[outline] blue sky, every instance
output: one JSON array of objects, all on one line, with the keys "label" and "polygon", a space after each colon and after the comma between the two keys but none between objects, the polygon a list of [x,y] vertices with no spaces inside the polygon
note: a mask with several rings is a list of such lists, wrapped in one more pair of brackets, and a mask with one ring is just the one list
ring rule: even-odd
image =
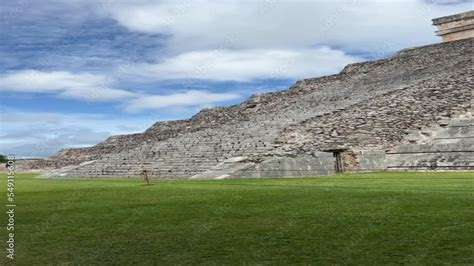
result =
[{"label": "blue sky", "polygon": [[473,9],[472,2],[452,0],[428,1],[407,0],[403,1],[279,1],[275,0],[253,1],[150,1],[146,0],[128,1],[117,0],[75,1],[13,0],[0,2],[0,120],[0,153],[13,154],[19,157],[47,157],[61,148],[94,145],[111,135],[141,132],[157,121],[188,118],[203,108],[240,103],[252,94],[286,89],[297,80],[337,73],[347,64],[389,56],[399,49],[439,42],[429,19]]}]

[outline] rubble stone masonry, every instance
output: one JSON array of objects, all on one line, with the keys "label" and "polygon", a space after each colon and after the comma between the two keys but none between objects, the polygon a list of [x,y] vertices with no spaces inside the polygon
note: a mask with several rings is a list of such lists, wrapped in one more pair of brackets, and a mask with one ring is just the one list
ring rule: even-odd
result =
[{"label": "rubble stone masonry", "polygon": [[[344,166],[348,171],[381,170],[386,166],[380,155],[396,151],[400,145],[406,145],[406,139],[409,135],[470,112],[473,96],[473,58],[474,38],[402,50],[390,58],[374,61],[352,64],[336,75],[301,80],[285,91],[256,95],[238,105],[203,110],[188,120],[158,122],[143,133],[112,137],[90,148],[64,149],[35,166],[56,168],[45,176],[52,177],[123,177],[138,176],[145,168],[153,178],[230,177],[243,177],[247,174],[254,177],[291,176],[330,174],[334,172],[332,154],[326,156],[328,150],[335,149],[347,150],[343,154]],[[465,141],[468,152],[474,151],[473,143],[471,139]],[[473,166],[472,162],[465,165],[465,170]]]}]

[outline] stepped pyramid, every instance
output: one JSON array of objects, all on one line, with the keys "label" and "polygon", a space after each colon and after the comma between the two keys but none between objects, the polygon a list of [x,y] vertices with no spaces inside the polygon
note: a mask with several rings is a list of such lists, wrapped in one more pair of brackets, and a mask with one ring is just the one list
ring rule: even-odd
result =
[{"label": "stepped pyramid", "polygon": [[139,176],[144,169],[154,178],[175,178],[210,179],[252,177],[282,177],[323,175],[341,172],[395,170],[474,170],[474,128],[472,106],[474,86],[473,77],[473,59],[474,37],[402,50],[390,58],[348,65],[337,75],[301,80],[285,91],[255,95],[241,104],[228,107],[204,109],[190,119],[156,123],[143,133],[110,137],[105,141],[89,148],[63,149],[41,164],[55,169],[45,174],[46,177],[128,177]]}]

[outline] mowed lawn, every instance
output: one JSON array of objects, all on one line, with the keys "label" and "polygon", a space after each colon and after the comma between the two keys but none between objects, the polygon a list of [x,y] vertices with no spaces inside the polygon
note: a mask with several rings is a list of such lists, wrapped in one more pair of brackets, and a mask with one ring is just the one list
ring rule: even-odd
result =
[{"label": "mowed lawn", "polygon": [[[404,264],[474,264],[474,173],[373,173],[327,177],[288,179],[256,179],[205,181],[153,181],[154,186],[144,187],[139,179],[125,180],[101,180],[83,179],[61,180],[39,179],[30,174],[19,174],[16,178],[16,217],[15,226],[16,265],[51,264],[125,264],[136,263],[217,265],[222,264]],[[3,203],[0,218],[2,265],[9,261],[5,257],[6,209]],[[2,174],[0,181],[2,203],[6,202],[6,175]]]}]

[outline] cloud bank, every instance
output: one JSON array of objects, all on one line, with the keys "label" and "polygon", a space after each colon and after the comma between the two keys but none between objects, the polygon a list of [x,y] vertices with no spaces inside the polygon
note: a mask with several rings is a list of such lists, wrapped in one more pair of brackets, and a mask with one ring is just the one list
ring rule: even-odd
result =
[{"label": "cloud bank", "polygon": [[124,72],[154,80],[181,79],[193,79],[217,81],[235,81],[246,82],[261,79],[297,79],[337,73],[347,64],[362,61],[360,57],[348,55],[341,51],[332,49],[328,47],[320,47],[309,49],[285,50],[257,49],[235,50],[214,50],[187,52],[173,57],[167,58],[156,64],[140,64],[131,66]]},{"label": "cloud bank", "polygon": [[215,49],[299,49],[319,45],[330,44],[354,51],[371,52],[375,50],[392,51],[403,48],[437,41],[430,20],[435,17],[472,9],[472,1],[432,1],[410,0],[388,1],[346,0],[326,1],[322,0],[308,1],[240,1],[236,0],[218,1],[169,1],[139,1],[132,4],[125,2],[112,2],[105,7],[105,13],[129,30],[138,32],[167,34],[169,38],[166,49],[179,53],[198,50]]},{"label": "cloud bank", "polygon": [[7,91],[41,93],[55,93],[61,97],[77,99],[89,101],[111,101],[120,100],[134,95],[129,91],[111,88],[108,86],[110,82],[105,76],[85,73],[72,73],[65,71],[46,72],[34,70],[24,70],[9,74],[0,75],[0,90]]},{"label": "cloud bank", "polygon": [[125,90],[111,88],[108,86],[117,82],[104,76],[85,73],[77,74],[66,72],[44,72],[32,70],[27,70],[6,75],[0,76],[0,91],[39,93],[43,93],[52,94],[58,97],[94,102],[99,101],[119,101],[124,103],[125,110],[134,112],[149,109],[159,109],[172,107],[206,106],[212,104],[240,98],[240,95],[233,93],[216,93],[205,91],[190,90],[164,95],[153,95],[133,92]]},{"label": "cloud bank", "polygon": [[169,95],[157,95],[141,97],[135,99],[129,102],[126,106],[127,110],[133,112],[149,109],[157,109],[178,106],[186,107],[187,106],[194,106],[198,105],[203,107],[213,103],[237,99],[240,98],[240,95],[232,93],[215,93],[204,91],[191,90],[181,93],[177,93]]}]

